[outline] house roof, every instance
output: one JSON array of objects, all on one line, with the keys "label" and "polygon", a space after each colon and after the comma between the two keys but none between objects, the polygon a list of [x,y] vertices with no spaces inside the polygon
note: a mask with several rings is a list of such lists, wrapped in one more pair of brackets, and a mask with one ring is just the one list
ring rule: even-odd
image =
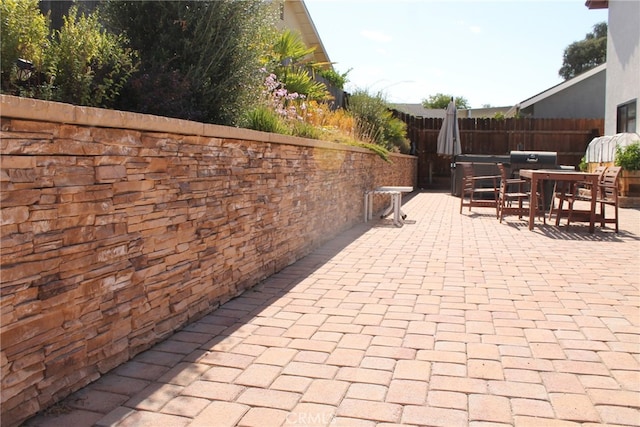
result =
[{"label": "house roof", "polygon": [[608,8],[608,6],[609,0],[587,0],[585,4],[589,9],[604,9]]},{"label": "house roof", "polygon": [[606,70],[606,63],[603,63],[571,79],[567,80],[552,87],[519,103],[517,106],[521,109],[526,108],[562,91],[578,83]]},{"label": "house roof", "polygon": [[[446,114],[446,109],[428,109],[423,107],[422,104],[390,104],[391,108],[403,113],[417,117],[432,118],[444,118]],[[513,108],[509,106],[504,107],[493,107],[464,109],[458,109],[458,118],[483,118],[494,117],[497,113],[501,113],[507,115]]]},{"label": "house roof", "polygon": [[314,55],[314,61],[318,63],[331,63],[328,55],[306,6],[303,0],[284,0],[284,26],[292,30],[299,32],[305,45],[310,48],[315,48]]},{"label": "house roof", "polygon": [[428,109],[422,106],[422,104],[412,104],[404,103],[402,104],[391,104],[390,107],[400,112],[411,115],[411,116],[429,118],[444,118],[446,114],[446,109]]}]

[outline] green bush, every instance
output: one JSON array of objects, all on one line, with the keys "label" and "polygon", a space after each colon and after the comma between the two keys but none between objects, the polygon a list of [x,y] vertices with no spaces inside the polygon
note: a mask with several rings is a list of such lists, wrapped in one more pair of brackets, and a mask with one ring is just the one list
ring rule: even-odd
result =
[{"label": "green bush", "polygon": [[101,27],[97,14],[79,15],[75,5],[63,19],[64,23],[61,29],[55,32],[51,49],[48,54],[49,72],[54,78],[51,99],[81,105],[103,107],[111,106],[125,83],[135,70],[134,53],[129,49],[122,47],[127,43],[123,37],[108,33]]},{"label": "green bush", "polygon": [[265,51],[275,38],[275,22],[277,10],[272,3],[261,0],[148,1],[109,1],[104,3],[104,15],[112,32],[126,34],[141,60],[140,71],[134,75],[124,89],[117,107],[125,110],[225,125],[238,125],[246,112],[255,108],[260,98],[261,84],[260,70]]},{"label": "green bush", "polygon": [[368,143],[358,142],[352,145],[368,149],[376,154],[388,163],[392,163],[389,157],[389,151],[383,147],[379,145]]},{"label": "green bush", "polygon": [[318,71],[318,74],[328,82],[334,87],[338,89],[343,90],[345,85],[349,81],[347,75],[353,69],[350,69],[346,72],[341,74],[331,68],[326,69],[322,69]]},{"label": "green bush", "polygon": [[315,126],[309,123],[302,121],[294,121],[293,124],[292,134],[296,136],[312,139],[321,139],[322,135],[322,130]]},{"label": "green bush", "polygon": [[578,167],[580,171],[587,171],[588,167],[588,163],[586,162],[586,158],[584,155],[581,159],[579,164]]},{"label": "green bush", "polygon": [[616,148],[615,164],[621,167],[626,170],[640,170],[640,141],[638,141],[624,147],[618,146]]},{"label": "green bush", "polygon": [[398,151],[406,154],[410,152],[410,142],[406,137],[407,131],[407,127],[406,123],[390,114],[387,119],[384,129],[384,136],[386,141],[393,147],[397,148]]},{"label": "green bush", "polygon": [[356,121],[356,136],[362,140],[371,143],[384,146],[384,123],[387,113],[389,113],[386,103],[381,93],[373,95],[364,90],[358,89],[349,96],[348,101],[347,109],[354,117]]},{"label": "green bush", "polygon": [[44,53],[49,45],[49,20],[39,10],[37,0],[0,0],[0,67],[2,87],[1,92],[22,95],[29,82],[17,82],[17,72],[16,61],[20,58],[30,61],[34,67],[33,79],[44,69]]},{"label": "green bush", "polygon": [[410,149],[409,143],[406,137],[406,124],[400,120],[394,117],[384,97],[380,92],[374,95],[370,94],[367,90],[357,89],[348,99],[348,104],[347,109],[355,117],[356,123],[356,137],[362,141],[382,146],[387,150],[391,150],[395,149],[404,153],[408,153]]},{"label": "green bush", "polygon": [[290,131],[283,118],[272,109],[266,106],[258,106],[246,114],[242,123],[243,126],[249,129],[280,134],[290,134]]},{"label": "green bush", "polygon": [[[97,13],[79,16],[77,7],[71,7],[62,27],[59,31],[51,32],[49,19],[40,12],[37,0],[0,0],[2,8],[1,35],[2,39],[2,91],[16,95],[39,98],[76,104],[103,107],[112,106],[125,82],[135,70],[135,53],[125,47],[127,41],[122,37],[109,33],[102,27]],[[33,63],[33,70],[30,77],[23,81],[18,81],[16,61],[19,57]]]}]

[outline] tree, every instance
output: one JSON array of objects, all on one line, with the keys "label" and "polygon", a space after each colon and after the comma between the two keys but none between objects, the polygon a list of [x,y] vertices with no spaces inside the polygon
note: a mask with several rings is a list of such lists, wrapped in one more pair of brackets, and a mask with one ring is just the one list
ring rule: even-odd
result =
[{"label": "tree", "polygon": [[119,108],[127,110],[225,125],[235,125],[245,111],[253,107],[259,98],[262,87],[261,61],[275,34],[275,18],[277,9],[263,0],[148,1],[108,1],[105,12],[113,32],[126,34],[134,48],[139,52],[141,60],[140,70],[131,80],[125,89]]},{"label": "tree", "polygon": [[308,99],[323,100],[327,98],[328,94],[326,86],[322,83],[314,79],[314,74],[322,64],[316,64],[313,60],[314,47],[308,48],[303,41],[299,33],[286,29],[280,34],[266,58],[268,71],[273,72],[284,85],[286,90],[291,93],[297,93],[304,96]]},{"label": "tree", "polygon": [[602,22],[594,25],[593,32],[587,33],[585,39],[572,43],[564,50],[563,59],[563,64],[559,71],[559,75],[566,80],[570,79],[586,71],[606,62],[607,38],[607,22]]},{"label": "tree", "polygon": [[452,98],[454,98],[456,107],[458,109],[469,109],[468,101],[463,97],[454,97],[449,94],[438,93],[434,95],[430,95],[428,98],[423,100],[422,103],[423,107],[431,109],[446,109],[448,105]]}]

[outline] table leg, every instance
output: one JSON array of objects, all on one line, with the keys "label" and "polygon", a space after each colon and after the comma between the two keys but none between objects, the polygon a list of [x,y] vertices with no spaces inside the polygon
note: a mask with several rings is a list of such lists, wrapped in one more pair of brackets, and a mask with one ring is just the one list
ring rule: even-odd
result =
[{"label": "table leg", "polygon": [[393,193],[390,193],[390,204],[381,215],[381,218],[384,218],[390,214],[394,209],[394,197]]},{"label": "table leg", "polygon": [[369,198],[369,193],[367,190],[364,195],[364,222],[366,223],[368,220],[368,216]]},{"label": "table leg", "polygon": [[[549,217],[549,220],[551,220],[551,214],[553,210],[553,205],[555,200],[555,196],[559,193],[558,202],[558,207],[556,211],[556,218],[555,225],[559,227],[561,219],[563,213],[565,197],[567,192],[571,188],[571,184],[564,181],[556,181],[556,183],[554,186],[554,193],[552,195],[551,209]],[[559,188],[559,192],[556,193],[555,186]]]},{"label": "table leg", "polygon": [[393,193],[392,196],[394,211],[394,223],[397,227],[402,225],[400,217],[400,215],[401,193]]},{"label": "table leg", "polygon": [[531,194],[529,201],[529,230],[533,230],[534,224],[534,219],[536,215],[537,205],[538,202],[537,197],[537,190],[538,180],[534,173],[531,182],[530,194]]},{"label": "table leg", "polygon": [[368,218],[370,221],[373,217],[373,197],[375,193],[371,192],[369,196],[368,214]]},{"label": "table leg", "polygon": [[540,196],[539,198],[537,197],[538,193],[536,191],[536,204],[541,203],[540,208],[542,212],[543,222],[546,226],[546,222],[545,207],[544,205],[545,201],[545,195],[544,190],[545,184],[544,186],[544,181],[541,181],[539,192]]},{"label": "table leg", "polygon": [[591,184],[592,190],[591,202],[590,219],[589,232],[594,233],[595,228],[596,204],[596,200],[598,196],[598,176],[595,177],[591,177]]}]

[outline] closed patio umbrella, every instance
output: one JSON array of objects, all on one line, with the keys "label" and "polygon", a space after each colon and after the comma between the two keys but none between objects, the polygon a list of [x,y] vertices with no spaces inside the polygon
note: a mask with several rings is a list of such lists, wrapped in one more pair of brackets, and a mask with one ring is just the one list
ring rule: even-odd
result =
[{"label": "closed patio umbrella", "polygon": [[461,154],[461,146],[459,138],[459,127],[457,119],[457,111],[453,97],[448,105],[445,117],[437,139],[437,154],[456,156],[455,155]]},{"label": "closed patio umbrella", "polygon": [[437,153],[441,155],[452,156],[451,165],[451,194],[455,194],[455,176],[454,172],[455,164],[455,156],[462,153],[459,135],[459,127],[457,117],[457,110],[453,97],[447,107],[446,114],[440,131],[437,140]]}]

